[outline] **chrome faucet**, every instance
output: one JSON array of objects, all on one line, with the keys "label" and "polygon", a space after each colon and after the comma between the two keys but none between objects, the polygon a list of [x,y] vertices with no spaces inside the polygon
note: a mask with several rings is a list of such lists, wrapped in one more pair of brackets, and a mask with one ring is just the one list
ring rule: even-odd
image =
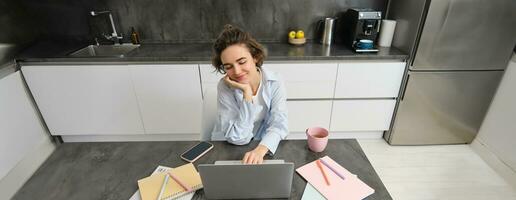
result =
[{"label": "chrome faucet", "polygon": [[118,43],[122,44],[122,41],[123,37],[121,33],[117,33],[112,15],[110,11],[92,11],[90,12],[91,16],[97,16],[103,14],[108,14],[109,16],[110,21],[113,33],[112,31],[111,35],[104,35],[105,38],[109,40],[111,40],[116,44],[118,39]]}]

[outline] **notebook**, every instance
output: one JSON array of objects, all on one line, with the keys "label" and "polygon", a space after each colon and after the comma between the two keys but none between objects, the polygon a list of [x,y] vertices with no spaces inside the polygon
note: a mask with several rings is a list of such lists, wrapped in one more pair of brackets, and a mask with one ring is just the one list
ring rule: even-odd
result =
[{"label": "notebook", "polygon": [[307,183],[301,199],[302,200],[326,200],[326,198],[321,194],[309,183]]},{"label": "notebook", "polygon": [[[138,182],[141,198],[143,200],[156,200],[159,195],[163,182],[164,182],[166,173],[162,172],[159,172],[154,175],[141,179]],[[192,193],[193,191],[203,188],[202,184],[201,179],[198,173],[193,164],[189,163],[169,170],[166,172],[170,172],[173,174],[185,184],[193,189]],[[192,192],[188,192],[182,187],[173,179],[169,179],[162,196],[162,200],[168,199],[172,199],[177,198]]]},{"label": "notebook", "polygon": [[341,178],[330,169],[324,165],[322,165],[327,175],[330,185],[327,185],[322,174],[315,161],[314,161],[296,169],[296,171],[324,196],[328,200],[344,199],[348,200],[360,200],[374,193],[374,189],[373,189],[363,182],[356,176],[337,163],[329,157],[325,156],[326,157],[320,158],[330,165],[334,169],[344,176],[345,180]]},{"label": "notebook", "polygon": [[[151,175],[154,175],[159,172],[166,172],[172,168],[164,166],[158,165],[158,166],[153,172]],[[191,192],[193,193],[190,193],[175,199],[176,200],[190,200],[194,197],[195,193]],[[141,197],[139,190],[138,190],[127,200],[142,200]]]}]

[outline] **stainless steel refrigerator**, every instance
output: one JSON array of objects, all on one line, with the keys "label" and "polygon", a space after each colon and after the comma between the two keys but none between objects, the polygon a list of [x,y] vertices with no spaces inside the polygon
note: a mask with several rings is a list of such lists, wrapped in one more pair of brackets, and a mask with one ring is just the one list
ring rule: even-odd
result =
[{"label": "stainless steel refrigerator", "polygon": [[478,131],[509,60],[516,42],[516,0],[389,0],[387,18],[397,20],[393,46],[409,53],[408,67],[404,77],[391,127],[384,137],[389,144],[396,145],[454,144],[469,143],[473,140]]}]

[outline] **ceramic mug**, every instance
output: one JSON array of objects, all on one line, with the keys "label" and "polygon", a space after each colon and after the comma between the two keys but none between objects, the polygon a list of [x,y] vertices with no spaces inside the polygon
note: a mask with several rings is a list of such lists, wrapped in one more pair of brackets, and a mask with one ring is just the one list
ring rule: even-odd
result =
[{"label": "ceramic mug", "polygon": [[319,127],[314,127],[306,129],[307,141],[309,149],[315,152],[322,152],[325,148],[327,145],[329,132],[325,128]]},{"label": "ceramic mug", "polygon": [[373,46],[373,42],[372,40],[362,39],[360,40],[356,43],[356,46],[360,49],[372,49],[374,45]]}]

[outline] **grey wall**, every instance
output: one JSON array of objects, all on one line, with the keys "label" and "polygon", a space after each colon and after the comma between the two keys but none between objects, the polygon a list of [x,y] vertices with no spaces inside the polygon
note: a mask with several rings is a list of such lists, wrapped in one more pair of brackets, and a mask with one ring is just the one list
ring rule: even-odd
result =
[{"label": "grey wall", "polygon": [[117,28],[123,32],[125,36],[129,35],[130,27],[134,27],[139,31],[143,42],[195,42],[211,41],[218,35],[224,24],[232,23],[250,32],[258,39],[262,41],[285,41],[289,29],[304,29],[307,39],[313,39],[316,21],[326,16],[335,16],[351,7],[372,8],[382,11],[386,10],[387,0],[76,0],[72,1],[66,0],[23,0],[24,4],[31,9],[41,23],[38,23],[43,36],[54,37],[91,38],[90,35],[97,35],[110,31],[105,17],[91,17],[87,15],[90,10],[111,10],[117,23]]},{"label": "grey wall", "polygon": [[18,1],[14,0],[1,0],[0,5],[0,68],[13,59],[14,55],[37,38],[38,34],[39,34],[38,29],[32,29],[35,25],[35,20],[32,20],[30,13],[24,5]]}]

